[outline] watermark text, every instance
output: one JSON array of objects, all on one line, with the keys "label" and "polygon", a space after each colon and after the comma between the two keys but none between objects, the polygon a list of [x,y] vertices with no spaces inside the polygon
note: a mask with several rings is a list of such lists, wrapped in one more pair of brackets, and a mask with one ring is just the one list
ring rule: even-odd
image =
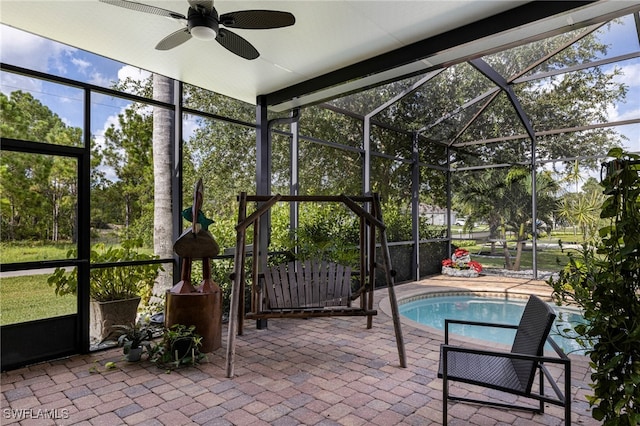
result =
[{"label": "watermark text", "polygon": [[5,419],[19,420],[30,419],[52,419],[54,420],[69,419],[69,410],[65,408],[61,409],[14,409],[6,408],[2,410],[2,417]]}]

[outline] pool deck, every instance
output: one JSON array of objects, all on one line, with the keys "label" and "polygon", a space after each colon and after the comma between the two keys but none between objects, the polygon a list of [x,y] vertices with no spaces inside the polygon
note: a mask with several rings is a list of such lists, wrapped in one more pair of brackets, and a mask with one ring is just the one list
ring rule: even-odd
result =
[{"label": "pool deck", "polygon": [[[443,340],[443,333],[403,319],[402,326],[408,366],[400,368],[387,290],[376,290],[377,315],[370,330],[366,330],[366,319],[359,317],[269,320],[269,330],[257,330],[250,321],[245,324],[245,333],[237,338],[235,378],[225,378],[226,326],[223,330],[223,347],[208,355],[208,360],[200,365],[168,373],[147,362],[131,364],[123,361],[120,348],[71,357],[1,373],[1,424],[40,425],[299,425],[437,425],[442,423],[442,380],[437,378],[439,346]],[[549,295],[551,289],[541,281],[488,276],[466,279],[438,275],[420,281],[395,286],[399,301],[426,292],[469,291]],[[542,415],[459,403],[449,403],[449,425],[562,425],[563,409],[549,404]],[[596,425],[601,423],[592,419],[585,396],[590,393],[588,360],[582,356],[572,356],[572,424]],[[452,393],[481,396],[511,402],[517,401],[514,397],[472,386],[452,384]],[[104,364],[109,361],[117,363],[116,369],[104,370]],[[55,415],[58,419],[46,419],[47,413]]]}]

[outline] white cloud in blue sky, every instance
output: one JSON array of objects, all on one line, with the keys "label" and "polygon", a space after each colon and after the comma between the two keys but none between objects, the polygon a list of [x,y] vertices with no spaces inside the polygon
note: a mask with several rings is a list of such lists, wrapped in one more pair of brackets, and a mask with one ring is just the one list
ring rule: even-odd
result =
[{"label": "white cloud in blue sky", "polygon": [[85,60],[77,58],[71,58],[71,63],[76,66],[79,72],[83,74],[86,74],[86,70],[91,66],[91,63]]},{"label": "white cloud in blue sky", "polygon": [[[626,120],[628,119],[640,117],[640,60],[637,60],[632,63],[619,66],[622,72],[622,76],[616,77],[615,81],[624,83],[628,87],[629,91],[627,95],[627,102],[616,109],[617,115],[611,117],[612,121]],[[617,111],[619,109],[623,109],[624,112]]]},{"label": "white cloud in blue sky", "polygon": [[1,50],[3,62],[7,62],[18,64],[23,67],[32,69],[43,72],[49,72],[54,69],[61,73],[66,73],[66,62],[76,49],[57,43],[53,43],[46,39],[1,24],[0,29]]},{"label": "white cloud in blue sky", "polygon": [[136,67],[126,65],[119,69],[117,74],[119,81],[123,81],[129,78],[135,81],[141,81],[145,80],[151,76],[151,73]]},{"label": "white cloud in blue sky", "polygon": [[0,24],[0,55],[3,62],[34,70],[53,74],[62,77],[99,84],[104,87],[110,87],[118,80],[117,71],[125,65],[94,54],[59,43],[19,30]]}]

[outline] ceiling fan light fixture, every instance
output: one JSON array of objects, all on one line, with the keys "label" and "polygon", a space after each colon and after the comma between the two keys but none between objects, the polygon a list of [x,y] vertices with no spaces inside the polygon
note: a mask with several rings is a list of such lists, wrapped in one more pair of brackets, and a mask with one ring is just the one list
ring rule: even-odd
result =
[{"label": "ceiling fan light fixture", "polygon": [[219,30],[218,15],[214,8],[208,12],[199,9],[189,8],[187,24],[190,34],[195,38],[200,40],[207,41],[216,39]]},{"label": "ceiling fan light fixture", "polygon": [[127,9],[174,19],[182,22],[186,21],[186,26],[171,33],[162,39],[156,44],[155,49],[161,51],[170,50],[193,38],[205,41],[215,40],[223,47],[232,53],[248,60],[259,58],[259,53],[252,44],[239,35],[225,28],[220,28],[221,24],[228,27],[246,29],[267,29],[287,27],[295,24],[295,18],[291,13],[271,10],[246,10],[224,13],[221,18],[213,5],[213,0],[187,0],[189,7],[186,17],[177,12],[128,0],[98,0],[104,3]]},{"label": "ceiling fan light fixture", "polygon": [[205,41],[214,40],[217,36],[217,32],[212,28],[205,26],[196,26],[192,27],[190,31],[192,36],[197,39]]}]

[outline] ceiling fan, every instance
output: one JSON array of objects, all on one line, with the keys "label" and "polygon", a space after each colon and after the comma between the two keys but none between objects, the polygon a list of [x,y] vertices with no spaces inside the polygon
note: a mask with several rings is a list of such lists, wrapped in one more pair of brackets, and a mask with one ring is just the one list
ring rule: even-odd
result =
[{"label": "ceiling fan", "polygon": [[213,0],[188,0],[189,6],[187,16],[166,9],[126,0],[98,0],[104,3],[141,12],[158,15],[175,19],[185,23],[186,27],[170,34],[164,38],[154,47],[158,50],[169,50],[182,44],[193,37],[202,40],[215,40],[227,50],[248,60],[256,59],[260,54],[252,44],[240,36],[222,27],[246,29],[264,29],[279,28],[294,25],[295,17],[289,12],[266,10],[246,10],[226,13],[219,16],[213,5]]}]

